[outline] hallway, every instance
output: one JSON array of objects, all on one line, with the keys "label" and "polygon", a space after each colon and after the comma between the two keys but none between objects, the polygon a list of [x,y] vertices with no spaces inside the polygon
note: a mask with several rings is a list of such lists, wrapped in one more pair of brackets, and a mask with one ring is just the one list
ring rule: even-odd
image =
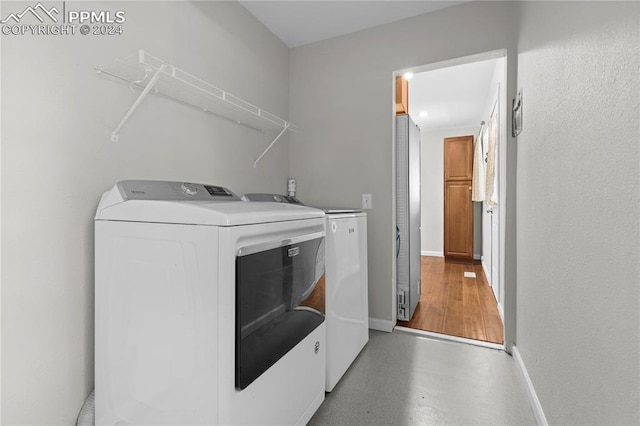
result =
[{"label": "hallway", "polygon": [[[397,325],[410,328],[499,344],[503,344],[503,325],[498,310],[497,303],[490,287],[487,282],[480,261],[458,261],[446,260],[441,257],[421,256],[421,280],[422,292],[420,301],[411,320],[407,322],[399,321]],[[465,277],[464,272],[474,272],[476,277]]]},{"label": "hallway", "polygon": [[535,425],[535,419],[514,362],[510,356],[503,351],[421,337],[398,331],[390,333],[370,331],[370,340],[354,363],[331,393],[327,393],[325,401],[308,424],[310,425],[422,425],[464,424],[473,425]]}]

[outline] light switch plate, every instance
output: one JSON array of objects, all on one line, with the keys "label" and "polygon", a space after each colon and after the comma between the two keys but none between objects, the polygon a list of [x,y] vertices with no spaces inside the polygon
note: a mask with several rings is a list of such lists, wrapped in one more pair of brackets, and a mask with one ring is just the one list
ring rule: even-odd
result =
[{"label": "light switch plate", "polygon": [[372,209],[372,194],[362,194],[362,209],[365,210]]}]

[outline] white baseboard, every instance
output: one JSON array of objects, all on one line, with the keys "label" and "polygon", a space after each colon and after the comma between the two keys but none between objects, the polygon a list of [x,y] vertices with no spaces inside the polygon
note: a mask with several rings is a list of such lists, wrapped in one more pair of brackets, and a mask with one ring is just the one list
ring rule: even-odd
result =
[{"label": "white baseboard", "polygon": [[485,261],[485,259],[482,259],[481,265],[485,274],[485,277],[490,287],[491,285],[491,276],[489,272],[489,270]]},{"label": "white baseboard", "polygon": [[523,360],[515,344],[512,348],[513,357],[516,364],[517,368],[524,383],[531,406],[532,410],[533,410],[537,425],[542,426],[548,426],[548,423],[532,382],[530,378]]},{"label": "white baseboard", "polygon": [[504,325],[504,312],[502,304],[498,302],[498,304],[497,305],[499,314]]},{"label": "white baseboard", "polygon": [[371,329],[384,332],[388,332],[388,333],[392,332],[394,328],[396,323],[391,321],[377,319],[373,318],[369,318],[369,329]]},{"label": "white baseboard", "polygon": [[[421,256],[443,257],[444,257],[444,253],[443,252],[435,251],[428,251],[422,250],[421,252]],[[481,260],[482,256],[479,254],[474,254],[473,257],[474,260]]]},{"label": "white baseboard", "polygon": [[422,256],[443,257],[445,257],[444,256],[443,252],[435,251],[423,251],[425,250],[421,251],[421,256]]}]

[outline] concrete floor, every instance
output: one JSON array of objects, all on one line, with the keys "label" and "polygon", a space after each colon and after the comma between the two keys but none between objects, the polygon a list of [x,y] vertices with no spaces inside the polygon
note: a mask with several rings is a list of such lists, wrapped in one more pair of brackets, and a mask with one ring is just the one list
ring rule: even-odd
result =
[{"label": "concrete floor", "polygon": [[370,331],[370,341],[333,391],[326,394],[326,399],[308,425],[535,425],[535,419],[513,360],[506,352],[458,343],[426,338],[398,331],[387,333]]}]

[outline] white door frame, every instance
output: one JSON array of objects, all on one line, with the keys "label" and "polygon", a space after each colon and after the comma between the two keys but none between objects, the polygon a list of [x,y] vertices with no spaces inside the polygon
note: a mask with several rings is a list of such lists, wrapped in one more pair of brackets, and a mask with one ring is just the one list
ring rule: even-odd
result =
[{"label": "white door frame", "polygon": [[[395,100],[395,78],[408,72],[416,73],[428,71],[492,59],[505,58],[504,74],[500,86],[506,88],[499,93],[499,103],[502,107],[498,118],[500,131],[498,154],[499,203],[500,212],[499,217],[499,278],[503,312],[504,338],[504,349],[510,354],[516,338],[516,263],[515,208],[516,152],[515,139],[508,130],[508,99],[515,96],[516,79],[515,62],[515,51],[509,52],[513,49],[501,49],[492,51],[399,70],[392,72],[392,100]],[[395,113],[391,118],[393,122],[392,129],[391,159],[392,163],[392,217],[395,225],[396,194],[395,187]],[[392,297],[389,302],[393,320],[396,321],[396,282],[395,278],[396,260],[394,255],[392,259],[393,287]]]}]

